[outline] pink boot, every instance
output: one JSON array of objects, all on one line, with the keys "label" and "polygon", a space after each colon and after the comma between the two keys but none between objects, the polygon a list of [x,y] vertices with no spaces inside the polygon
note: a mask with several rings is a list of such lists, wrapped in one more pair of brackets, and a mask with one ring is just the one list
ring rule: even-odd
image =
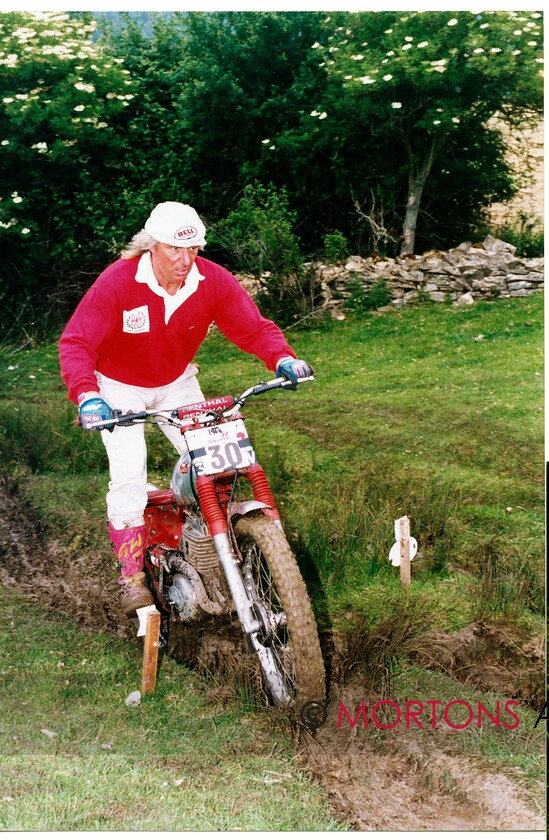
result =
[{"label": "pink boot", "polygon": [[121,571],[121,576],[118,581],[122,587],[120,594],[120,604],[123,611],[130,617],[137,609],[154,604],[154,600],[152,595],[145,585],[145,576],[143,570],[145,550],[146,526],[142,525],[123,529],[115,529],[109,521],[108,525],[110,537]]}]

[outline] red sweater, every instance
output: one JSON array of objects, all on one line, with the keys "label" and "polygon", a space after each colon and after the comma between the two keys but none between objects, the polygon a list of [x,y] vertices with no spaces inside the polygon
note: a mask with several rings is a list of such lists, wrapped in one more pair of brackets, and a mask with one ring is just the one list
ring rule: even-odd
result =
[{"label": "red sweater", "polygon": [[135,281],[139,259],[117,260],[101,274],[82,299],[62,334],[59,344],[61,373],[72,401],[77,403],[79,393],[98,390],[95,370],[117,381],[144,387],[157,387],[171,383],[182,374],[195,355],[213,321],[227,338],[245,352],[253,354],[263,361],[269,370],[274,370],[280,357],[296,355],[279,328],[261,315],[256,305],[234,277],[224,268],[199,256],[195,261],[199,272],[204,276],[195,292],[174,311],[166,325],[164,299],[152,291],[147,284]]}]

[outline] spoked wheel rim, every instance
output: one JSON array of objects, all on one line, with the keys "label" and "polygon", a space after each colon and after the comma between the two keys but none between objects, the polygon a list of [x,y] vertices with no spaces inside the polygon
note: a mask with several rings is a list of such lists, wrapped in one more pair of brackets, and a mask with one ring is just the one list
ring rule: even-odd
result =
[{"label": "spoked wheel rim", "polygon": [[267,679],[271,695],[275,705],[293,705],[296,697],[296,670],[287,618],[277,587],[260,546],[253,541],[247,540],[239,547],[243,559],[242,572],[245,585],[254,603],[257,618],[262,626],[261,632],[252,636],[251,640]]}]

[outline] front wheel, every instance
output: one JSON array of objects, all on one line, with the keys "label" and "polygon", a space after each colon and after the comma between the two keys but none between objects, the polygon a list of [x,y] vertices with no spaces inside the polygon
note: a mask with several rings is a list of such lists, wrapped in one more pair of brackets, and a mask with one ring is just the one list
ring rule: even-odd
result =
[{"label": "front wheel", "polygon": [[235,525],[235,535],[242,560],[241,573],[248,594],[254,604],[256,615],[262,628],[260,633],[252,635],[251,642],[258,657],[268,693],[276,706],[301,706],[311,701],[323,702],[325,695],[325,670],[315,621],[307,591],[295,558],[283,533],[272,519],[263,515],[239,519]]}]

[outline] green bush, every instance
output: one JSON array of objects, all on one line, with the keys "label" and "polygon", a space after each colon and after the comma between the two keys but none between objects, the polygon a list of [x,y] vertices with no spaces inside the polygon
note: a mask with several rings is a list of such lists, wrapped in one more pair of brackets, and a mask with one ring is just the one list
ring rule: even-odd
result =
[{"label": "green bush", "polygon": [[214,247],[221,248],[230,253],[237,271],[256,276],[260,285],[257,302],[262,312],[283,326],[288,326],[308,316],[315,311],[320,288],[313,271],[304,267],[298,238],[295,232],[296,217],[289,209],[285,191],[276,189],[271,185],[254,184],[246,187],[235,209],[222,221],[212,227]]},{"label": "green bush", "polygon": [[330,264],[336,264],[345,261],[349,254],[349,244],[347,239],[339,230],[325,235],[323,241],[323,252],[325,261]]},{"label": "green bush", "polygon": [[544,257],[544,231],[542,222],[538,218],[532,219],[528,217],[524,213],[520,213],[515,221],[508,222],[501,226],[497,231],[498,238],[515,246],[516,250],[517,256],[529,258],[540,257]]},{"label": "green bush", "polygon": [[385,280],[381,277],[371,288],[366,287],[360,279],[353,280],[349,285],[351,292],[350,296],[344,304],[344,308],[348,309],[358,314],[385,306],[391,302],[391,296]]},{"label": "green bush", "polygon": [[256,183],[246,186],[234,210],[224,219],[212,227],[213,239],[216,244],[232,254],[236,270],[259,277],[268,272],[275,278],[287,276],[298,270],[302,261],[299,246],[299,240],[295,233],[295,218],[289,209],[286,191]]}]

